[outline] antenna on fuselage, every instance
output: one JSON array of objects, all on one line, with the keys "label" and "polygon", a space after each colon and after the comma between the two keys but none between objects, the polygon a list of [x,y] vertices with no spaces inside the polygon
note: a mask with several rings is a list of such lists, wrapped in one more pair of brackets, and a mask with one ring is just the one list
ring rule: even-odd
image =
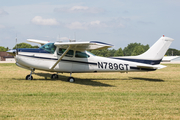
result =
[{"label": "antenna on fuselage", "polygon": [[16,49],[16,55],[18,55],[18,51],[17,38],[17,33],[16,36],[16,47],[15,45]]},{"label": "antenna on fuselage", "polygon": [[74,32],[74,40],[76,40],[76,32]]},{"label": "antenna on fuselage", "polygon": [[70,39],[69,37],[69,42],[76,42],[76,33],[74,31],[74,39]]},{"label": "antenna on fuselage", "polygon": [[60,33],[57,38],[57,42],[61,42],[59,43],[63,42],[61,40]]}]

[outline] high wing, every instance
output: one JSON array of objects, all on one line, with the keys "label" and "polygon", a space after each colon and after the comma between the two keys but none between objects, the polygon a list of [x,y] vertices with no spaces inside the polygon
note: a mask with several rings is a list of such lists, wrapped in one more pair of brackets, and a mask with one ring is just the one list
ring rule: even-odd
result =
[{"label": "high wing", "polygon": [[76,50],[82,51],[89,50],[96,50],[108,48],[112,47],[113,45],[101,42],[95,41],[91,41],[89,42],[66,42],[62,43],[58,42],[55,42],[54,45],[59,47],[62,48],[67,49],[70,45],[71,47],[71,49]]},{"label": "high wing", "polygon": [[34,39],[27,39],[28,43],[29,42],[37,43],[43,45],[49,43],[49,41],[38,40]]},{"label": "high wing", "polygon": [[66,43],[55,42],[54,45],[58,47],[66,49],[66,50],[61,56],[55,64],[51,67],[50,68],[50,69],[54,69],[56,66],[62,59],[65,55],[70,49],[73,50],[85,51],[86,50],[97,50],[101,49],[108,48],[112,47],[113,45],[101,42],[95,41],[92,41],[88,42],[64,42]]}]

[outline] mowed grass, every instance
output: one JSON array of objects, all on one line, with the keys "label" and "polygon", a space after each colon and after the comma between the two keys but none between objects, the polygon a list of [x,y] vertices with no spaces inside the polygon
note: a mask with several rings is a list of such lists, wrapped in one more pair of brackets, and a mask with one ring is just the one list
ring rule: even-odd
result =
[{"label": "mowed grass", "polygon": [[163,69],[151,72],[116,73],[74,73],[73,75],[76,79],[76,83],[70,83],[66,81],[70,74],[59,74],[59,80],[50,80],[50,74],[46,75],[46,78],[41,76],[46,72],[38,71],[34,71],[42,74],[34,75],[33,74],[34,80],[31,81],[25,80],[26,75],[30,73],[30,71],[17,67],[15,64],[0,64],[0,119],[64,119],[106,119],[170,119],[180,119],[180,64],[166,64],[167,67]]}]

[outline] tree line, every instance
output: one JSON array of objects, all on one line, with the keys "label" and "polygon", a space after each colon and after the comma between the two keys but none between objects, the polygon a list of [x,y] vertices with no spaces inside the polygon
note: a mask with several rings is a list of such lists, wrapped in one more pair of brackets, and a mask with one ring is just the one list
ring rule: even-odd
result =
[{"label": "tree line", "polygon": [[[131,44],[127,44],[129,45],[123,49],[121,48],[120,48],[117,50],[113,49],[109,49],[95,50],[94,50],[89,51],[95,55],[105,57],[121,56],[134,56],[139,55],[145,52],[150,48],[148,44],[146,45],[144,45],[140,43],[129,43]],[[166,53],[167,56],[180,56],[180,50],[175,49],[171,48],[170,47]],[[17,44],[17,45],[13,47],[13,49],[20,48],[40,48],[37,46],[32,46],[31,44],[25,43],[21,43]],[[8,46],[7,48],[0,46],[0,51],[7,51],[9,50]]]},{"label": "tree line", "polygon": [[[31,44],[25,43],[21,43],[17,44],[17,45],[13,47],[13,49],[20,48],[40,48],[37,46],[32,46]],[[6,48],[2,46],[0,46],[0,51],[4,52],[9,50],[8,46],[7,48]]]},{"label": "tree line", "polygon": [[96,55],[99,56],[107,57],[120,56],[135,56],[143,53],[149,49],[149,45],[147,44],[148,45],[143,45],[140,43],[129,43],[131,44],[127,44],[129,45],[123,49],[121,48],[120,48],[117,50],[113,49],[109,49],[95,50],[89,51]]}]

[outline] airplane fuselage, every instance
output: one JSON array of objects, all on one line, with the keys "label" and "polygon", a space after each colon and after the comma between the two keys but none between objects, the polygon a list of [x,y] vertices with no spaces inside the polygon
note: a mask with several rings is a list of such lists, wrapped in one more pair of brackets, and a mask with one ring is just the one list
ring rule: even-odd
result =
[{"label": "airplane fuselage", "polygon": [[[20,49],[17,51],[19,51],[15,58],[18,66],[23,67],[29,69],[37,69],[46,71],[57,72],[77,73],[96,72],[130,72],[143,70],[144,71],[148,71],[157,70],[155,69],[141,69],[137,67],[137,61],[137,60],[130,59],[122,60],[124,58],[112,58],[102,57],[96,56],[86,51],[82,52],[80,52],[84,54],[84,56],[77,56],[77,51],[72,51],[74,52],[72,56],[65,56],[57,65],[54,69],[50,69],[56,62],[60,56],[60,55],[56,54],[58,53],[57,49],[54,53],[49,53],[45,52],[40,49]],[[138,63],[138,64],[143,66],[144,64],[147,65],[147,62],[145,62],[141,60],[138,61],[142,61]]]}]

